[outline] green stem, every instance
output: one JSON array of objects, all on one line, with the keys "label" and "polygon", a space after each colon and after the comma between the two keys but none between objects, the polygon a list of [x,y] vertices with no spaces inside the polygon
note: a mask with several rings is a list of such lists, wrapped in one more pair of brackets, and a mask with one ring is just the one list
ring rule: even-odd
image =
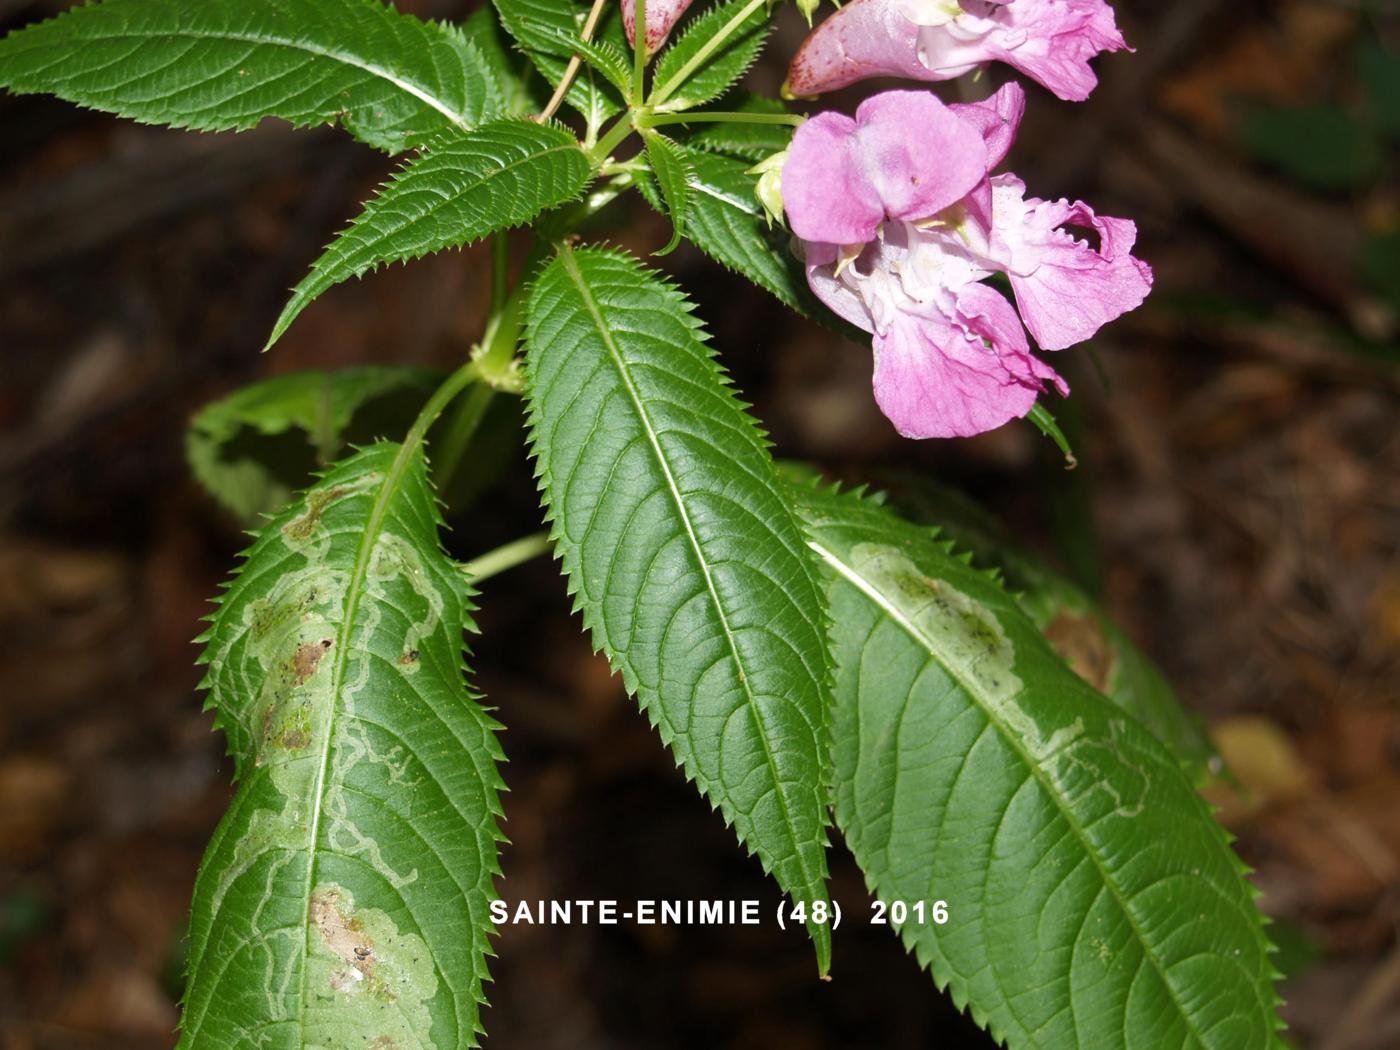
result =
[{"label": "green stem", "polygon": [[466,396],[458,401],[442,435],[435,439],[432,461],[436,486],[440,492],[444,492],[454,476],[496,393],[496,389],[484,382],[475,385]]},{"label": "green stem", "polygon": [[600,165],[607,159],[620,143],[626,139],[635,129],[633,123],[633,113],[630,111],[620,116],[614,123],[602,136],[590,152],[590,157],[596,165]]},{"label": "green stem", "polygon": [[490,237],[491,264],[490,311],[492,318],[498,316],[504,311],[508,296],[509,274],[509,251],[508,232],[500,231]]},{"label": "green stem", "polygon": [[475,361],[470,361],[462,365],[447,377],[430,398],[418,415],[403,441],[400,459],[409,455],[422,444],[428,430],[451,401],[470,383],[478,378],[478,369]]},{"label": "green stem", "polygon": [[700,122],[746,123],[753,124],[798,126],[804,122],[806,118],[797,114],[777,114],[730,112],[688,112],[673,114],[654,114],[638,117],[639,123],[644,127],[649,127]]},{"label": "green stem", "polygon": [[547,532],[538,532],[499,547],[463,564],[461,568],[469,583],[474,584],[513,568],[549,551],[553,544]]},{"label": "green stem", "polygon": [[[769,0],[751,0],[716,33],[676,74],[654,91],[649,103],[654,107],[662,106],[678,88],[684,84],[695,71],[703,65],[718,48],[722,46],[757,9],[765,4]],[[638,7],[639,15],[643,4],[639,2]]]},{"label": "green stem", "polygon": [[646,0],[635,0],[634,46],[633,99],[639,102],[644,98],[645,82],[645,68],[647,63],[646,42]]}]

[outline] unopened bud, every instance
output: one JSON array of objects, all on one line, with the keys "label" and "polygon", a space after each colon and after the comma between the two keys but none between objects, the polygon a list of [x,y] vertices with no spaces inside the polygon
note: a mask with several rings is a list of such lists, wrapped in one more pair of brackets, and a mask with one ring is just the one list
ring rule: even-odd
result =
[{"label": "unopened bud", "polygon": [[788,151],[784,150],[770,156],[748,170],[748,174],[758,175],[755,194],[765,213],[765,218],[770,227],[775,219],[782,225],[785,220],[785,215],[782,194],[782,170],[788,156]]}]

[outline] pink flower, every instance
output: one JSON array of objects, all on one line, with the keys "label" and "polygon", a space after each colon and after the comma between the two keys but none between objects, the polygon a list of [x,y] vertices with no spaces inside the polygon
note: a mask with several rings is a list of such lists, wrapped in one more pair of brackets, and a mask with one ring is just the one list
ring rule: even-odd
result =
[{"label": "pink flower", "polygon": [[[665,41],[672,29],[694,0],[649,0],[646,4],[646,54],[649,56],[657,51]],[[635,46],[636,0],[622,0],[622,14],[624,27],[629,45]]]},{"label": "pink flower", "polygon": [[1116,26],[1113,11],[1104,0],[852,0],[810,33],[795,55],[789,71],[788,90],[798,96],[818,95],[873,76],[895,76],[930,81],[953,79],[989,61],[1004,61],[1065,100],[1082,101],[1098,83],[1088,61],[1101,52],[1125,49],[1127,45]]},{"label": "pink flower", "polygon": [[[1130,254],[1137,231],[1128,220],[1098,217],[1087,205],[1025,198],[1023,184],[1012,175],[988,177],[1013,142],[1025,102],[1020,87],[1011,83],[983,103],[946,107],[930,93],[894,91],[875,96],[860,106],[854,119],[823,112],[797,129],[782,175],[783,201],[790,225],[802,243],[810,287],[833,311],[873,335],[875,397],[882,410],[906,437],[971,436],[1025,415],[1048,384],[1067,395],[1068,387],[1055,371],[1031,354],[1024,327],[1029,327],[1043,349],[1060,349],[1088,338],[1103,324],[1140,304],[1151,286],[1151,270]],[[1022,317],[1000,293],[980,282],[998,271],[1009,277]],[[1060,228],[1067,223],[1088,226],[1098,233],[1097,248]]]}]

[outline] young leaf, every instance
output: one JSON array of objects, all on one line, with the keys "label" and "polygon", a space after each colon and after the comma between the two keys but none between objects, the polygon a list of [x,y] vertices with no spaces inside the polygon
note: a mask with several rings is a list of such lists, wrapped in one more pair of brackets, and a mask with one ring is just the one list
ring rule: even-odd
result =
[{"label": "young leaf", "polygon": [[[727,385],[682,294],[630,259],[612,251],[563,249],[536,282],[531,301],[526,363],[532,442],[557,548],[588,627],[690,777],[795,900],[825,900],[825,800],[823,780],[827,670],[820,593],[798,525],[783,499],[761,434]],[[822,973],[829,963],[830,932],[820,923],[810,925]]]},{"label": "young leaf", "polygon": [[209,493],[247,525],[285,506],[294,491],[310,482],[310,472],[327,468],[345,447],[347,429],[361,409],[382,418],[372,423],[384,425],[374,433],[403,432],[442,377],[436,370],[403,366],[359,366],[330,371],[311,370],[276,377],[247,386],[203,408],[193,419],[186,436],[187,457],[195,476]]},{"label": "young leaf", "polygon": [[[558,85],[570,58],[578,49],[577,42],[587,17],[588,5],[568,0],[494,0],[502,25],[514,37],[551,85]],[[565,97],[593,128],[623,108],[622,96],[616,88],[597,79],[590,67],[581,70]],[[626,55],[629,50],[618,10],[606,13],[592,38],[600,46],[607,46]]]},{"label": "young leaf", "polygon": [[974,1018],[1012,1049],[1048,1047],[1195,1047],[1246,1050],[1280,1047],[1268,943],[1244,870],[1207,807],[1162,745],[1074,674],[993,580],[933,541],[930,531],[905,523],[872,501],[805,488],[798,491],[814,548],[826,568],[837,678],[834,729],[836,818],[874,893],[885,902],[946,902],[947,919],[890,912],[906,945]]},{"label": "young leaf", "polygon": [[1199,720],[1184,708],[1160,670],[1109,618],[1101,606],[1065,576],[1019,547],[988,512],[961,494],[942,487],[922,477],[892,476],[886,488],[895,507],[920,523],[937,526],[940,535],[953,540],[960,550],[970,551],[979,567],[997,570],[1024,614],[1042,631],[1075,671],[1144,725],[1176,755],[1196,783],[1201,784],[1219,764],[1218,756]]},{"label": "young leaf", "polygon": [[685,232],[690,192],[688,183],[691,175],[689,166],[675,143],[654,132],[647,132],[644,136],[647,158],[660,190],[665,212],[673,224],[673,236],[666,246],[655,254],[664,255],[676,248]]},{"label": "young leaf", "polygon": [[0,84],[20,93],[47,92],[80,104],[144,122],[201,130],[247,129],[267,117],[280,117],[302,127],[339,121],[359,140],[390,152],[404,151],[443,131],[465,132],[501,110],[504,99],[481,54],[454,28],[401,15],[375,0],[203,0],[199,4],[160,0],[107,0],[74,8],[53,19],[12,33],[0,41]]},{"label": "young leaf", "polygon": [[342,462],[262,531],[222,599],[205,636],[206,685],[235,761],[238,791],[209,846],[195,886],[180,1047],[406,1047],[475,1045],[492,928],[489,917],[500,836],[497,726],[463,682],[463,629],[471,628],[469,594],[460,571],[438,548],[438,515],[420,451],[380,442]]},{"label": "young leaf", "polygon": [[[770,13],[765,5],[759,5],[745,17],[731,36],[699,65],[657,109],[662,111],[691,109],[721,95],[745,74],[759,55],[772,28]],[[663,88],[670,84],[721,29],[741,13],[749,0],[728,0],[690,22],[683,33],[657,59],[653,82]]]},{"label": "young leaf", "polygon": [[491,122],[463,136],[443,140],[405,166],[331,244],[297,287],[274,327],[269,343],[274,343],[306,306],[334,284],[388,262],[405,261],[475,241],[490,233],[524,223],[543,210],[573,198],[583,189],[591,170],[590,162],[566,128],[510,118]]}]

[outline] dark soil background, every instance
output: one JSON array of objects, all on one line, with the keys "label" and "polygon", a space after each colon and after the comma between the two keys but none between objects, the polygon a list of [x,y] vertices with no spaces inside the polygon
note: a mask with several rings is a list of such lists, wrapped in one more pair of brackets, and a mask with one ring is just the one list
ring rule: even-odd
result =
[{"label": "dark soil background", "polygon": [[[685,247],[659,263],[691,290],[726,362],[785,455],[808,458],[845,477],[901,466],[959,485],[993,507],[1019,536],[1101,592],[1118,621],[1164,665],[1188,705],[1204,715],[1251,796],[1217,795],[1285,945],[1287,1011],[1297,1045],[1340,1050],[1400,1047],[1400,561],[1400,352],[1397,348],[1396,20],[1392,3],[1119,0],[1120,19],[1139,52],[1099,60],[1103,85],[1089,105],[1062,104],[1037,90],[1012,166],[1039,196],[1083,196],[1105,213],[1136,217],[1158,287],[1148,306],[1055,361],[1077,386],[1072,403],[1053,406],[1074,432],[1082,468],[1069,474],[1048,441],[1019,424],[972,441],[902,442],[872,405],[869,353],[801,320]],[[119,122],[51,99],[0,97],[0,893],[0,1049],[166,1048],[174,1043],[184,915],[201,849],[230,797],[230,765],[201,705],[190,639],[242,541],[236,525],[193,484],[183,459],[182,430],[196,408],[253,379],[304,368],[379,361],[452,365],[480,334],[485,305],[483,252],[452,253],[336,289],[306,313],[271,355],[257,353],[289,287],[392,164],[335,132],[294,133],[272,123],[240,136],[183,134]],[[761,928],[509,928],[498,938],[488,1048],[877,1048],[989,1046],[882,929],[865,925],[866,893],[850,858],[833,850],[834,891],[846,907],[831,983],[818,983],[804,937]],[[506,898],[776,898],[774,889],[679,774],[603,662],[591,654],[557,573],[542,560],[484,585],[476,677],[508,728]],[[540,526],[529,468],[519,455],[490,492],[453,522],[452,552],[466,558]],[[634,197],[601,235],[646,253],[666,243],[668,227]],[[757,81],[774,88],[802,29],[790,10]],[[0,0],[0,23],[10,28],[57,11],[62,3]],[[456,19],[471,5],[423,0],[403,8]]]}]

